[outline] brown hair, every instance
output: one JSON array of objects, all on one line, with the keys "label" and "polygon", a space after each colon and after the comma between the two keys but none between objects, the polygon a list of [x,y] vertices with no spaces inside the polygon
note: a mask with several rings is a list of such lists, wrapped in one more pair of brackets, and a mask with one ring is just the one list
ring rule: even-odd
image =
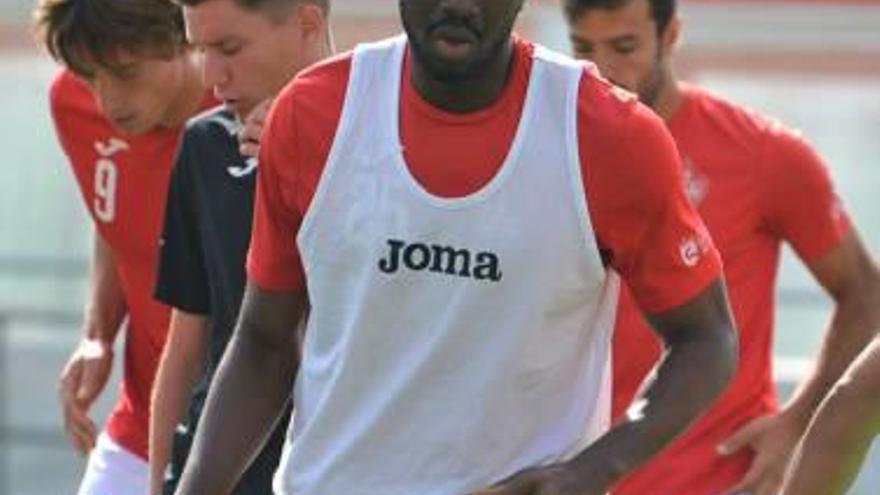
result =
[{"label": "brown hair", "polygon": [[181,7],[168,0],[39,0],[34,13],[34,26],[38,40],[48,51],[52,57],[79,75],[92,76],[96,66],[118,72],[116,57],[121,53],[170,59],[181,53],[187,47]]},{"label": "brown hair", "polygon": [[[300,3],[309,3],[317,6],[321,8],[325,15],[329,14],[330,6],[330,0],[230,0],[245,10],[257,10],[264,9],[274,12],[288,12],[289,8]],[[189,7],[194,7],[212,0],[172,0],[182,6]]]},{"label": "brown hair", "polygon": [[[564,13],[569,23],[575,22],[585,11],[598,9],[613,10],[621,8],[629,4],[633,0],[566,0],[562,1]],[[647,0],[651,9],[651,14],[657,28],[658,35],[663,33],[676,12],[677,6],[676,0]]]}]

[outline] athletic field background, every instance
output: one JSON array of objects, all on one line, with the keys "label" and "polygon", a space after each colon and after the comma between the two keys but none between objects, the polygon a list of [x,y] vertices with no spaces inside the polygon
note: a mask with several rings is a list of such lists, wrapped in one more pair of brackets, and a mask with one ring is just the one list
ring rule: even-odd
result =
[{"label": "athletic field background", "polygon": [[[54,382],[79,333],[80,310],[83,304],[91,228],[73,180],[56,143],[47,110],[46,89],[56,67],[33,47],[24,29],[31,3],[25,0],[0,0],[0,143],[5,154],[0,170],[0,495],[56,495],[73,493],[85,462],[71,453],[62,434]],[[864,0],[746,0],[684,0],[686,27],[679,68],[689,77],[733,99],[765,111],[802,130],[827,159],[844,200],[872,251],[880,251],[880,92],[880,2]],[[777,341],[775,348],[782,391],[789,392],[791,380],[804,372],[829,319],[830,302],[787,250],[780,279]],[[338,0],[333,4],[338,45],[346,49],[356,40],[374,39],[398,30],[394,1]],[[557,6],[551,1],[530,0],[519,30],[526,36],[565,51],[565,32]],[[876,447],[851,495],[876,495],[880,490],[880,448]],[[116,381],[94,412],[103,418],[115,393]]]}]

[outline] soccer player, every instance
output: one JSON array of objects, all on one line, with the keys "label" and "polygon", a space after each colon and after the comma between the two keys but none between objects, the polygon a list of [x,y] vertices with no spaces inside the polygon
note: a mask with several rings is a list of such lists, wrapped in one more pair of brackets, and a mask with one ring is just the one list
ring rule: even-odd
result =
[{"label": "soccer player", "polygon": [[[603,76],[632,91],[664,119],[678,145],[690,200],[696,205],[722,256],[733,310],[740,334],[741,364],[733,384],[717,404],[701,420],[663,454],[620,485],[615,493],[623,495],[709,495],[743,493],[767,495],[777,492],[790,454],[820,400],[870,338],[871,330],[880,324],[880,275],[836,194],[823,160],[800,135],[777,122],[677,79],[672,69],[673,53],[682,28],[674,0],[567,0],[564,4],[575,55],[595,62]],[[771,368],[775,284],[782,242],[788,243],[836,304],[835,313],[815,369],[789,403],[779,412]],[[614,417],[623,415],[661,353],[661,343],[650,334],[632,297],[623,297],[614,345]]]},{"label": "soccer player", "polygon": [[[173,493],[187,457],[209,385],[234,327],[245,284],[244,268],[250,237],[257,159],[241,156],[238,145],[244,118],[253,112],[262,113],[267,105],[261,102],[275,95],[298,71],[331,54],[327,0],[181,0],[189,42],[202,53],[205,83],[214,87],[215,96],[225,104],[191,121],[185,130],[168,197],[156,297],[173,308],[167,346],[162,356],[154,389],[151,426],[151,495],[164,493]],[[257,457],[234,491],[238,494],[266,495],[272,493],[271,480],[279,461],[287,420],[280,421],[262,453]],[[163,475],[169,462],[168,478]]]},{"label": "soccer player", "polygon": [[783,492],[786,495],[843,495],[854,480],[874,439],[880,432],[880,337],[877,337],[853,364],[820,406],[793,460]]},{"label": "soccer player", "polygon": [[[168,309],[151,298],[157,265],[157,249],[164,207],[157,199],[165,196],[173,160],[184,121],[204,108],[209,98],[202,86],[197,56],[186,46],[181,9],[163,0],[41,0],[35,12],[41,40],[54,58],[66,66],[51,85],[50,104],[57,135],[69,161],[96,230],[90,290],[81,340],[61,374],[59,391],[63,410],[65,432],[78,452],[91,455],[79,490],[80,495],[143,495],[147,489],[148,422],[150,389],[168,325]],[[122,328],[126,335],[121,393],[104,432],[99,435],[88,409],[104,389],[112,367],[114,341]]]},{"label": "soccer player", "polygon": [[[247,286],[238,325],[214,381],[177,495],[227,494],[282,409],[295,379],[293,425],[276,479],[276,494],[461,495],[493,487],[493,493],[603,494],[615,479],[656,453],[722,391],[736,364],[735,333],[726,302],[718,255],[683,190],[677,154],[663,123],[651,111],[574,61],[510,35],[523,0],[401,0],[399,8],[407,36],[368,45],[303,72],[276,99],[263,135]],[[642,416],[607,432],[609,404],[608,352],[619,285],[612,267],[627,279],[671,349]],[[296,326],[308,307],[309,314],[301,358],[296,354]]]}]

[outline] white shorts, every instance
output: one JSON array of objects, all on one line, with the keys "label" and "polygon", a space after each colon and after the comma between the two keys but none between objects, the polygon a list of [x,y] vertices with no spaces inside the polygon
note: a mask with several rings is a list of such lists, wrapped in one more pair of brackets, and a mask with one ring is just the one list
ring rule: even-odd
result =
[{"label": "white shorts", "polygon": [[103,432],[98,438],[95,448],[90,455],[86,469],[79,488],[78,495],[147,495],[149,488],[149,466],[147,462],[122,447]]}]

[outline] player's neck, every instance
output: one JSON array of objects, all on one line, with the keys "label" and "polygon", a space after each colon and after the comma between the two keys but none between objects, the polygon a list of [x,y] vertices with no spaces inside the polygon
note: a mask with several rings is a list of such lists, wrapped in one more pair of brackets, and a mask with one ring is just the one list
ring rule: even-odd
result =
[{"label": "player's neck", "polygon": [[[303,55],[299,60],[300,63],[295,64],[293,73],[288,76],[285,80],[285,84],[291,79],[304,69],[330,57],[335,54],[335,45],[331,30],[329,28],[324,30],[317,41],[304,46],[302,51]],[[279,91],[283,88],[278,88]]]},{"label": "player's neck", "polygon": [[335,41],[332,32],[328,27],[323,35],[322,40],[319,46],[320,56],[319,60],[328,58],[336,53]]},{"label": "player's neck", "polygon": [[671,71],[664,76],[664,80],[652,108],[659,117],[668,122],[681,108],[683,101],[683,94],[678,80]]},{"label": "player's neck", "polygon": [[501,53],[487,64],[486,69],[480,76],[465,82],[445,82],[432,77],[418,61],[416,56],[411,56],[411,82],[419,94],[430,104],[442,110],[453,113],[466,113],[478,111],[488,107],[499,98],[506,86],[513,61],[514,51],[514,44],[512,39],[502,48]]},{"label": "player's neck", "polygon": [[188,120],[199,112],[204,104],[205,100],[205,88],[202,81],[199,67],[196,61],[189,62],[185,68],[186,72],[182,89],[178,93],[169,110],[160,123],[160,128],[171,129],[175,129],[181,127]]}]

